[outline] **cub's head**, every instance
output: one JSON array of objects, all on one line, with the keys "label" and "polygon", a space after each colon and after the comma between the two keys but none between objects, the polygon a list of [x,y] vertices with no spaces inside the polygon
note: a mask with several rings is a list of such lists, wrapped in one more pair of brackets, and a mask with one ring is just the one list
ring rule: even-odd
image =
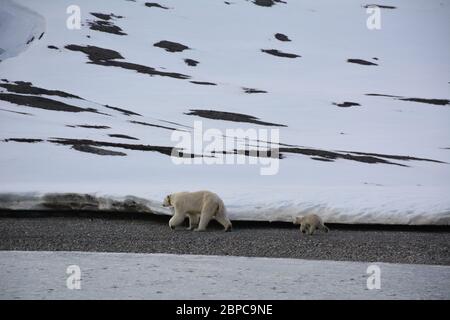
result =
[{"label": "cub's head", "polygon": [[165,207],[170,207],[172,206],[171,199],[171,195],[167,195],[164,199],[162,206]]},{"label": "cub's head", "polygon": [[303,216],[298,216],[293,218],[293,223],[296,224],[301,224],[303,219]]}]

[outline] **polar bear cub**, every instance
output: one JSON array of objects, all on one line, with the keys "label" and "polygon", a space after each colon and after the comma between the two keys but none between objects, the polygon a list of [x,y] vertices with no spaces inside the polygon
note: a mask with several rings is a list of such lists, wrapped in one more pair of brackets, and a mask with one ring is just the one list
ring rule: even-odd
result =
[{"label": "polar bear cub", "polygon": [[227,218],[225,206],[221,198],[217,194],[207,191],[199,191],[195,192],[184,192],[174,193],[166,196],[163,202],[164,207],[174,207],[174,215],[169,221],[169,226],[172,230],[177,226],[183,223],[187,216],[189,219],[189,230],[200,231],[205,231],[207,226],[211,219],[214,219],[224,226],[225,231],[231,231],[232,225],[229,219]]},{"label": "polar bear cub", "polygon": [[327,232],[329,231],[328,227],[325,226],[322,219],[317,215],[315,214],[310,214],[303,216],[299,216],[295,218],[293,223],[296,224],[300,224],[300,230],[302,233],[306,233],[310,235],[312,235],[315,231],[316,230],[321,230]]}]

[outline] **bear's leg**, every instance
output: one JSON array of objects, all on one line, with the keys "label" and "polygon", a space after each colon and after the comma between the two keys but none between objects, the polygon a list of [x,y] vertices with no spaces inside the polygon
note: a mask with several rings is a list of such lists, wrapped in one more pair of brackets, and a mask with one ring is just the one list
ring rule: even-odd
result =
[{"label": "bear's leg", "polygon": [[310,225],[309,224],[308,233],[309,235],[313,235],[314,232],[316,228],[314,227],[316,226]]},{"label": "bear's leg", "polygon": [[187,230],[194,230],[197,226],[198,228],[200,218],[200,214],[190,214],[188,215],[189,219],[189,228],[188,226]]},{"label": "bear's leg", "polygon": [[217,215],[216,213],[215,219],[224,227],[224,231],[231,231],[232,225],[230,221],[224,214],[218,213]]},{"label": "bear's leg", "polygon": [[208,213],[205,214],[202,210],[202,214],[201,214],[199,223],[198,228],[194,229],[194,231],[205,231],[208,224],[211,219],[211,215]]},{"label": "bear's leg", "polygon": [[217,210],[217,204],[215,203],[208,203],[203,206],[200,216],[200,219],[198,228],[193,231],[205,231],[207,226]]},{"label": "bear's leg", "polygon": [[180,214],[176,212],[175,212],[174,216],[169,220],[169,226],[171,229],[175,229],[176,226],[178,226],[184,222],[185,218],[185,214]]}]

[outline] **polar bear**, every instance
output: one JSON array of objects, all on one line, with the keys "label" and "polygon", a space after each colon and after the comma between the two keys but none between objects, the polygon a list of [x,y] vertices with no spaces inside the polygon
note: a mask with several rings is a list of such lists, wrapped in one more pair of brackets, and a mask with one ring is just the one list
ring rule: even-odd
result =
[{"label": "polar bear", "polygon": [[231,231],[232,225],[226,214],[226,210],[222,199],[214,193],[207,191],[199,191],[195,192],[184,192],[174,193],[166,196],[163,202],[163,207],[173,207],[175,212],[173,216],[169,221],[169,227],[173,229],[184,222],[186,215],[189,219],[189,226],[188,230],[201,231],[205,231],[209,221],[213,218],[224,226],[224,231]]},{"label": "polar bear", "polygon": [[323,221],[318,215],[314,214],[308,214],[308,215],[296,217],[293,222],[295,224],[300,224],[300,230],[302,233],[306,233],[310,235],[312,235],[316,229],[321,230],[327,232],[329,231],[329,228],[324,225]]}]

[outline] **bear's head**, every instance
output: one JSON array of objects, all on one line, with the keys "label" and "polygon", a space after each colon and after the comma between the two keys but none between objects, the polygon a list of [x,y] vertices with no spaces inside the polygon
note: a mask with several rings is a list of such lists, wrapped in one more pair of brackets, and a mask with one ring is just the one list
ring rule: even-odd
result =
[{"label": "bear's head", "polygon": [[171,195],[167,195],[164,199],[162,206],[164,207],[168,207],[172,206],[171,201]]}]

